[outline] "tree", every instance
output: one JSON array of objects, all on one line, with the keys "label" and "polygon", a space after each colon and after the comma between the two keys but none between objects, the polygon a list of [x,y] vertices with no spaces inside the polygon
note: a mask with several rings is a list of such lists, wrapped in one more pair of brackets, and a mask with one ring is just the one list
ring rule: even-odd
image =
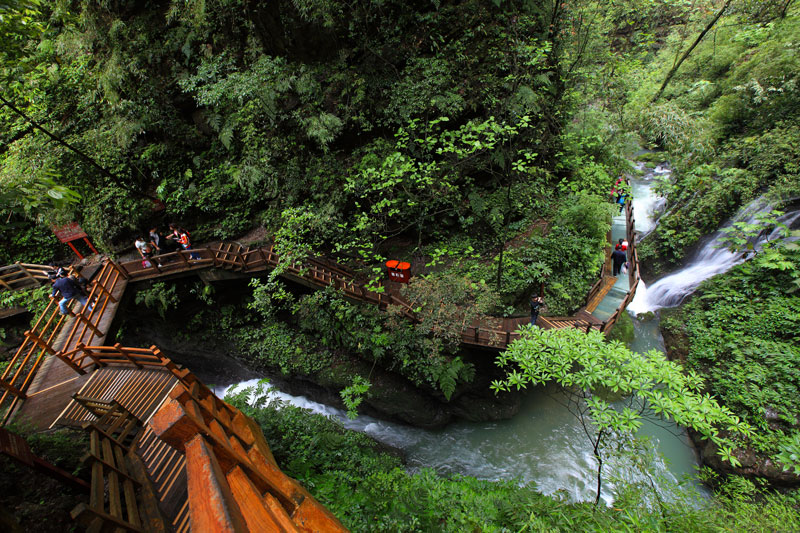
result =
[{"label": "tree", "polygon": [[675,63],[666,76],[661,86],[650,102],[652,103],[657,102],[668,84],[681,65],[702,40],[705,36],[714,26],[731,4],[732,0],[726,0],[724,5],[708,23],[692,44]]},{"label": "tree", "polygon": [[693,371],[685,372],[679,364],[668,361],[661,352],[654,350],[639,354],[630,351],[619,341],[606,342],[604,336],[596,331],[584,333],[575,329],[545,330],[525,325],[521,330],[521,337],[498,356],[497,364],[509,372],[504,380],[494,380],[491,386],[495,393],[555,382],[564,393],[568,407],[581,423],[591,444],[597,465],[597,491],[595,506],[599,503],[602,487],[602,475],[605,448],[614,442],[624,446],[632,442],[645,417],[660,418],[694,430],[717,445],[719,455],[734,466],[740,465],[734,453],[733,434],[750,435],[750,427],[708,394],[703,394],[703,378]]}]

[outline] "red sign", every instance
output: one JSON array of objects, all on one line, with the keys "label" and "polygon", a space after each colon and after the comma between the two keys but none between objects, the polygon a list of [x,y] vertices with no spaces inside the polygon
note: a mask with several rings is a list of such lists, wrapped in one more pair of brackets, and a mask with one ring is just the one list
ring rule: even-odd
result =
[{"label": "red sign", "polygon": [[75,222],[74,222],[60,226],[52,226],[52,230],[61,243],[66,243],[87,237],[87,235],[81,227]]}]

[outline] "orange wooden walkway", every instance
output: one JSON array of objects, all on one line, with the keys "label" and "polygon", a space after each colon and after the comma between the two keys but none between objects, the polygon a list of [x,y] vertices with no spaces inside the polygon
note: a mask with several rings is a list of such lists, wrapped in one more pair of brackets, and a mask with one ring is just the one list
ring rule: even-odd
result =
[{"label": "orange wooden walkway", "polygon": [[[80,425],[92,431],[92,495],[89,506],[81,504],[73,513],[77,520],[94,527],[120,528],[138,532],[146,522],[156,529],[163,515],[166,530],[295,531],[344,531],[340,523],[295,482],[280,472],[264,439],[254,422],[215,396],[188,372],[177,367],[155,349],[102,346],[128,282],[165,277],[213,267],[249,274],[277,267],[279,258],[272,247],[251,249],[224,243],[215,249],[205,248],[160,256],[151,268],[144,269],[139,261],[117,264],[107,260],[91,286],[92,310],[73,307],[73,316],[61,316],[53,300],[37,320],[0,379],[0,413],[5,420],[25,421],[42,430],[59,425]],[[282,275],[314,287],[334,286],[351,299],[381,306],[398,305],[410,320],[419,320],[419,316],[400,295],[387,285],[385,294],[369,290],[344,268],[325,260],[311,259],[300,265],[290,265]],[[537,325],[544,328],[575,328],[606,331],[633,298],[639,278],[632,209],[629,204],[626,211],[631,263],[630,289],[612,317],[604,323],[590,314],[617,279],[607,275],[606,264],[588,295],[587,306],[571,317],[539,317]],[[517,328],[529,322],[529,318],[501,319],[486,317],[463,329],[462,340],[465,344],[502,349],[518,338]],[[135,428],[135,438],[121,442],[121,428],[129,438]]]}]

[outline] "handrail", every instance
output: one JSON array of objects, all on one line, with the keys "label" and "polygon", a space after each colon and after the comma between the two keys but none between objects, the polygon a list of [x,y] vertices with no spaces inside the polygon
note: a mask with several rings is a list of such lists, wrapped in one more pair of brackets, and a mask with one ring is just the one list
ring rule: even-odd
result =
[{"label": "handrail", "polygon": [[[87,342],[95,336],[103,337],[105,333],[100,330],[100,324],[109,303],[117,301],[113,295],[121,276],[115,264],[106,260],[101,271],[92,283],[92,287],[87,302],[95,302],[91,313],[84,307],[78,312],[73,311],[76,305],[73,301],[67,304],[75,318],[69,330],[65,330],[67,315],[61,315],[57,299],[51,299],[30,330],[26,331],[24,340],[0,377],[0,423],[5,423],[18,402],[27,398],[27,392],[46,355],[54,355],[78,373],[85,373],[82,367],[72,360],[63,350],[74,344]],[[62,349],[56,349],[56,343],[64,333],[64,341],[58,344]]]},{"label": "handrail", "polygon": [[625,204],[626,222],[626,239],[628,243],[628,254],[630,266],[628,275],[629,279],[629,290],[613,314],[603,325],[601,331],[608,332],[618,319],[621,314],[627,307],[634,297],[640,280],[640,274],[638,252],[636,240],[635,221],[632,202],[630,200]]},{"label": "handrail", "polygon": [[16,262],[15,264],[0,267],[0,289],[11,290],[26,288],[36,285],[40,285],[44,282],[48,281],[48,274],[53,268],[43,265],[39,265]]}]

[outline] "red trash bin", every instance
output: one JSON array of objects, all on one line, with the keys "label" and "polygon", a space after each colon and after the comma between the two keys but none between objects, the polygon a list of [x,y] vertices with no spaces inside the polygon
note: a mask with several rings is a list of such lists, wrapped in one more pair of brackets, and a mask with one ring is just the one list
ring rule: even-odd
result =
[{"label": "red trash bin", "polygon": [[401,262],[397,265],[397,269],[399,276],[397,280],[402,283],[408,283],[410,279],[410,270],[411,266],[410,263],[405,262]]},{"label": "red trash bin", "polygon": [[388,260],[386,265],[390,281],[402,283],[408,283],[410,276],[410,264],[406,262],[400,262],[396,260]]}]

